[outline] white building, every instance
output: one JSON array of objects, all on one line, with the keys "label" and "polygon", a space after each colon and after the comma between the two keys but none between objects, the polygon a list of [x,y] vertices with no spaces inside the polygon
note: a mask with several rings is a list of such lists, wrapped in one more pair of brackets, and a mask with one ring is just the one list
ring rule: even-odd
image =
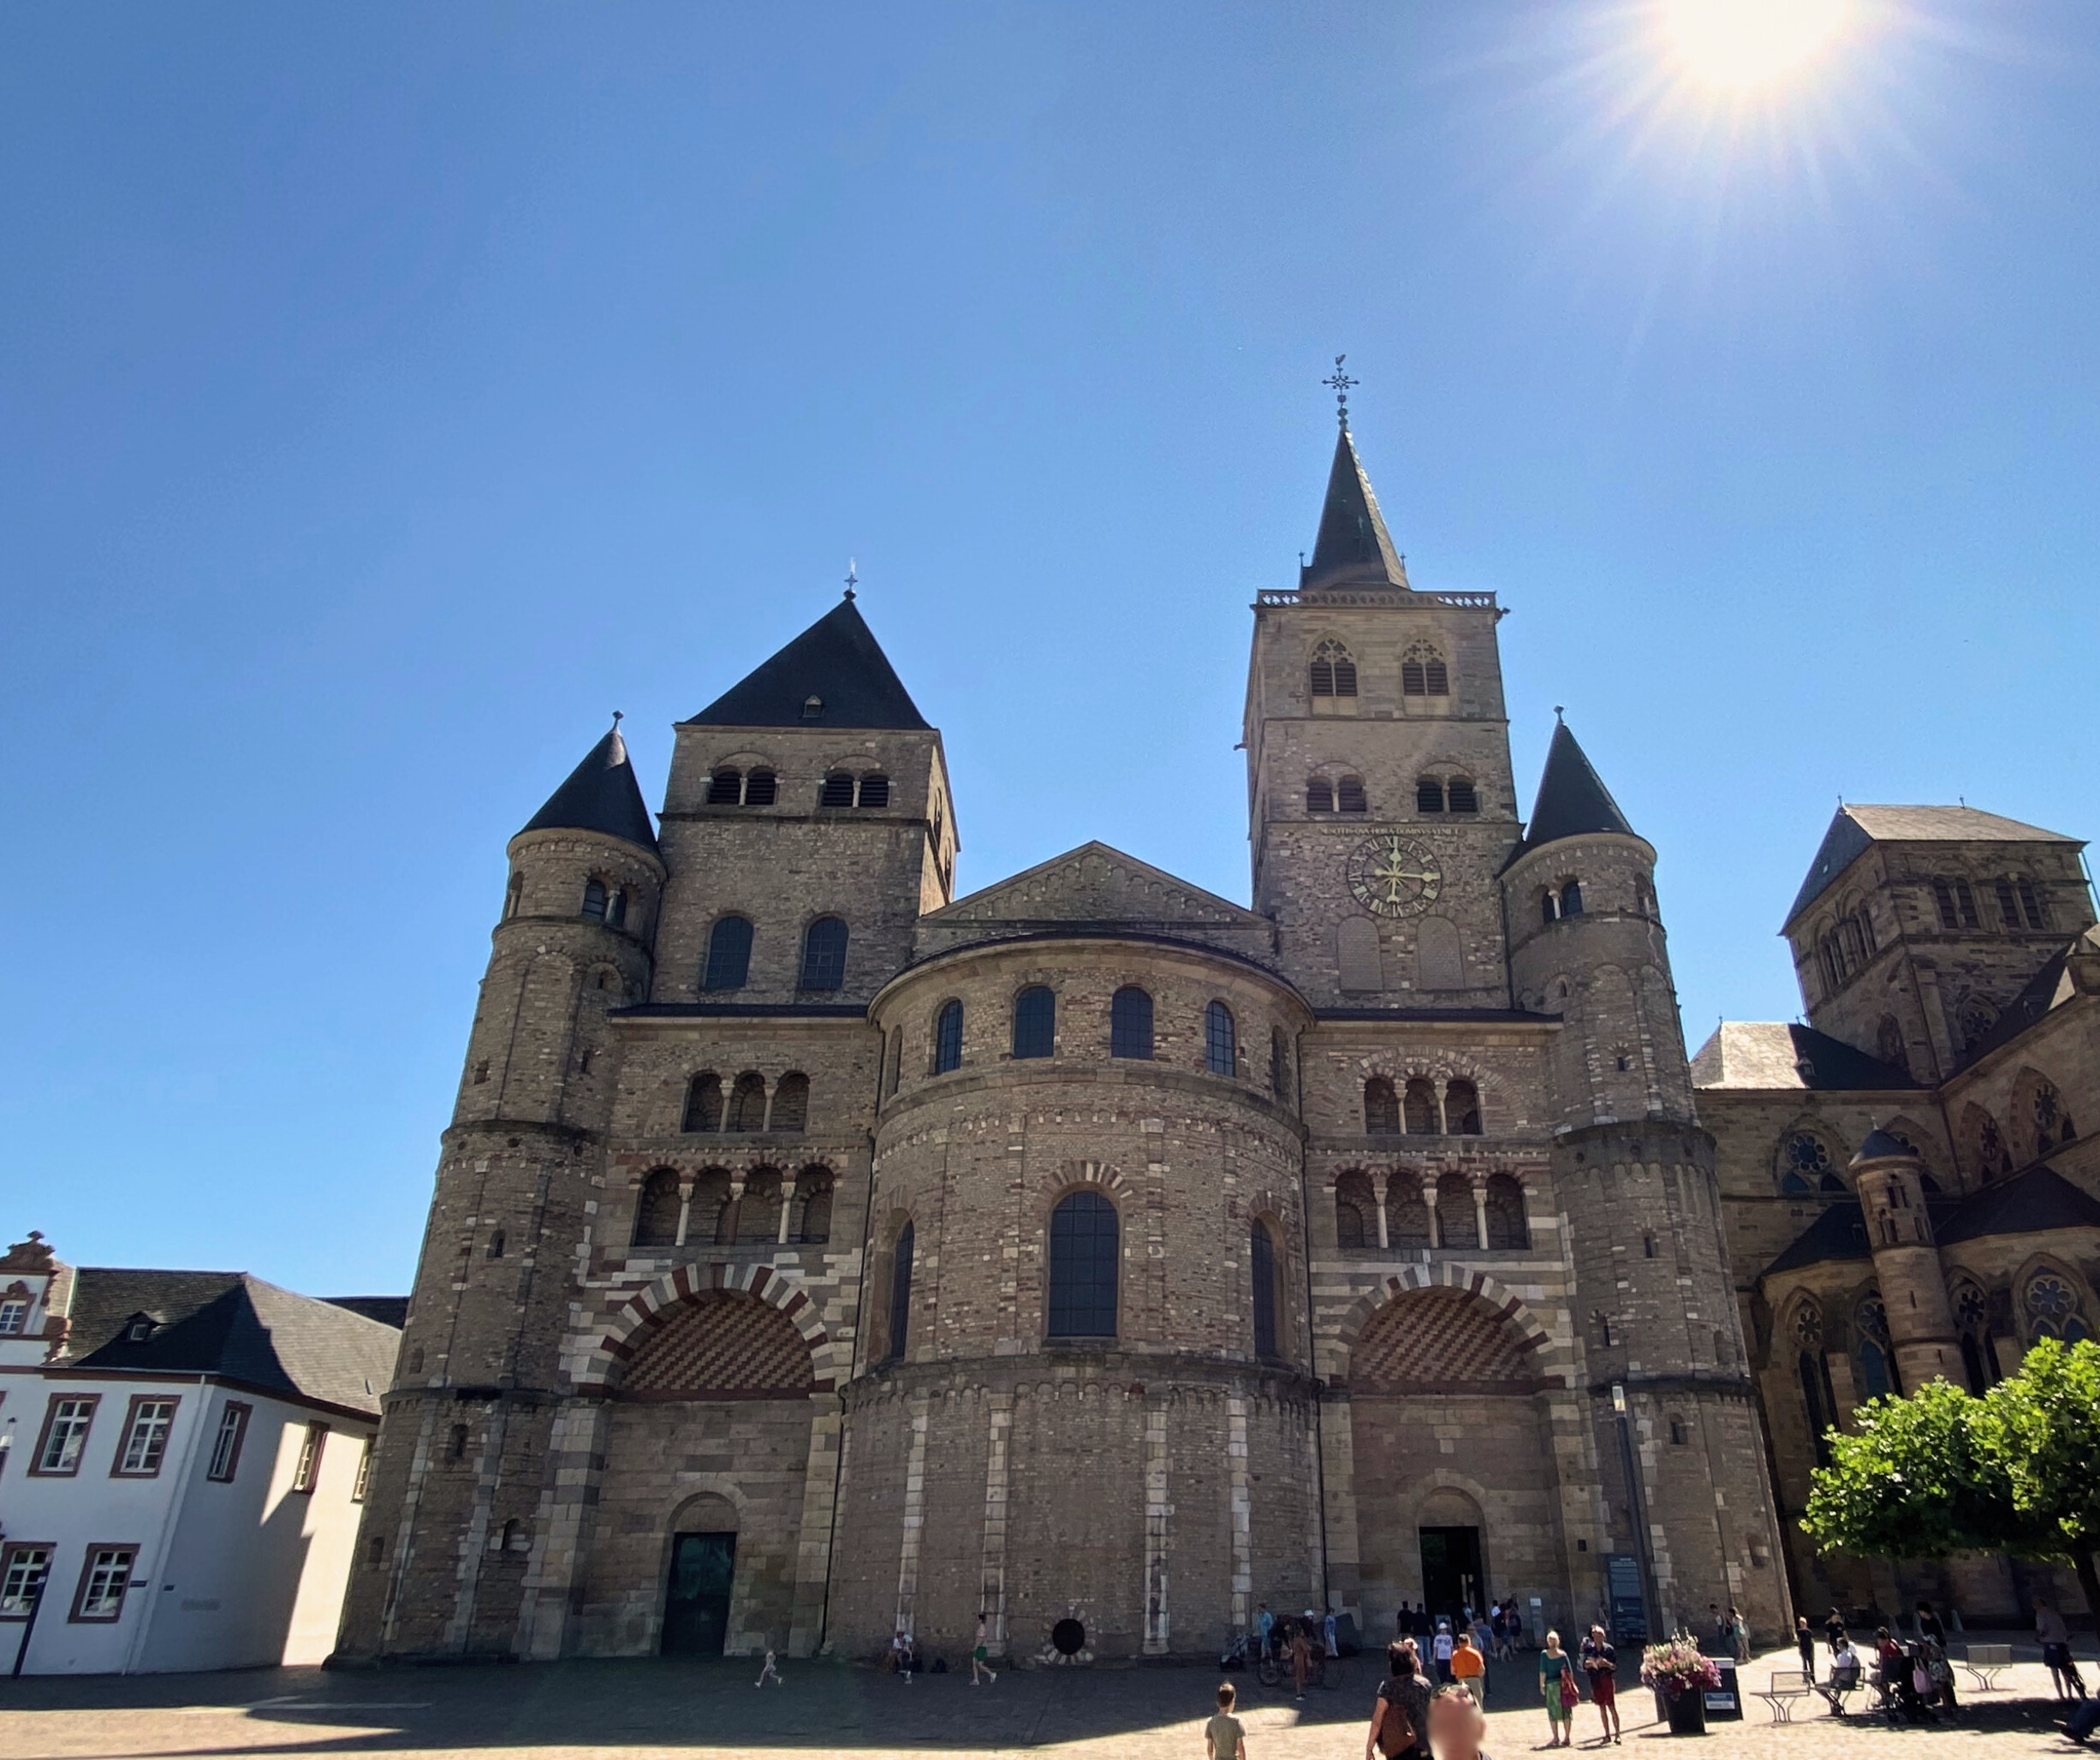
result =
[{"label": "white building", "polygon": [[0,1259],[0,1672],[22,1650],[24,1674],[152,1672],[319,1662],[331,1651],[349,1572],[371,1444],[396,1353],[402,1301],[387,1297],[324,1301],[294,1294],[243,1273],[70,1268],[34,1234]]}]

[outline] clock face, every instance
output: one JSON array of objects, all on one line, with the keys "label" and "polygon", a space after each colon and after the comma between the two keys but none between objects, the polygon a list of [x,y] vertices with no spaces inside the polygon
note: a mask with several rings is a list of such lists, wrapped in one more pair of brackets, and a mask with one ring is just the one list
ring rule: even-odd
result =
[{"label": "clock face", "polygon": [[1439,896],[1444,877],[1431,851],[1399,833],[1387,833],[1372,835],[1357,847],[1347,859],[1347,877],[1351,892],[1359,903],[1377,915],[1396,918],[1417,914],[1429,908]]}]

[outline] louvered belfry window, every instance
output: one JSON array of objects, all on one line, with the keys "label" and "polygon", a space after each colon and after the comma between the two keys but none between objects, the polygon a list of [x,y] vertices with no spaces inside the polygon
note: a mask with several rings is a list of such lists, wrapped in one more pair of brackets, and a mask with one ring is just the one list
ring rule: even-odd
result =
[{"label": "louvered belfry window", "polygon": [[824,807],[852,807],[855,803],[855,779],[850,774],[839,772],[829,775],[824,778],[820,793],[819,806]]}]

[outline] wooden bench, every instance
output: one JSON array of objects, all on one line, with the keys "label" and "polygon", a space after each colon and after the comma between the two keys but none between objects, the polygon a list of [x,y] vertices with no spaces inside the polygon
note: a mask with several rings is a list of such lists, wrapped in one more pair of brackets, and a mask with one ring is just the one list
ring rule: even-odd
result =
[{"label": "wooden bench", "polygon": [[1806,1671],[1775,1670],[1770,1676],[1767,1687],[1756,1694],[1769,1704],[1774,1723],[1791,1723],[1794,1704],[1811,1697],[1815,1688]]},{"label": "wooden bench", "polygon": [[1958,1658],[1974,1680],[1978,1692],[2001,1691],[1996,1676],[2013,1664],[2012,1648],[2009,1644],[1972,1644],[1966,1646],[1965,1653]]}]

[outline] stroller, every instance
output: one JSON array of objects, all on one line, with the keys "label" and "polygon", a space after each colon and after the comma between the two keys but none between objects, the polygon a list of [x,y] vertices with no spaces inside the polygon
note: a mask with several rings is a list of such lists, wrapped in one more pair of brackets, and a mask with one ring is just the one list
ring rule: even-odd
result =
[{"label": "stroller", "polygon": [[1885,1716],[1892,1727],[1900,1722],[1936,1723],[1939,1721],[1933,1705],[1939,1691],[1929,1652],[1938,1648],[1929,1639],[1919,1639],[1905,1645],[1886,1641],[1878,1656],[1872,1682],[1877,1696],[1875,1712]]}]

